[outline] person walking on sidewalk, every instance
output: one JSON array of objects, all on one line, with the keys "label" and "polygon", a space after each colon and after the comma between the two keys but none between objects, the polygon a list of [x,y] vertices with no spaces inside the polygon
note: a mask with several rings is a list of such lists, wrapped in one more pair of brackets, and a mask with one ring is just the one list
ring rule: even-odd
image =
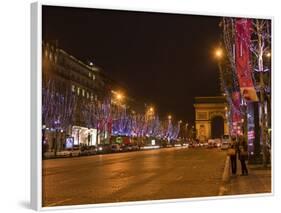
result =
[{"label": "person walking on sidewalk", "polygon": [[247,159],[248,161],[248,152],[246,140],[243,138],[241,138],[239,142],[238,152],[239,158],[241,165],[241,174],[242,176],[247,175],[248,175],[248,170],[246,164]]},{"label": "person walking on sidewalk", "polygon": [[232,175],[236,175],[237,167],[237,145],[236,138],[234,137],[231,138],[230,148],[228,150],[228,155],[230,156],[231,166]]}]

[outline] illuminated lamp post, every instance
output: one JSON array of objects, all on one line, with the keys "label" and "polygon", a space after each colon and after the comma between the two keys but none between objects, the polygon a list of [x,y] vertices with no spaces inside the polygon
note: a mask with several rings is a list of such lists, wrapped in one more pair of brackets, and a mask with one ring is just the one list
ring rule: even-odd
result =
[{"label": "illuminated lamp post", "polygon": [[219,72],[219,76],[221,81],[221,91],[224,92],[223,89],[222,83],[223,81],[223,75],[221,63],[224,56],[224,52],[223,52],[222,48],[217,48],[214,53],[214,55],[218,63]]}]

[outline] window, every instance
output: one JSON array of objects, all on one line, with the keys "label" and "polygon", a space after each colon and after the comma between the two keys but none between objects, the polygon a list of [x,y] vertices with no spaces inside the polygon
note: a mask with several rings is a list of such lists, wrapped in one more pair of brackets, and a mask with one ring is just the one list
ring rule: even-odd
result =
[{"label": "window", "polygon": [[92,77],[93,79],[94,80],[95,80],[95,76],[94,73]]},{"label": "window", "polygon": [[85,91],[86,90],[82,89],[82,94],[83,98],[85,95]]},{"label": "window", "polygon": [[77,94],[79,97],[80,92],[80,88],[78,86],[77,90]]},{"label": "window", "polygon": [[72,85],[72,92],[75,92],[75,85]]},{"label": "window", "polygon": [[91,76],[91,72],[88,73],[88,74],[91,79],[92,74]]},{"label": "window", "polygon": [[87,92],[87,96],[86,96],[88,100],[89,96],[89,92]]}]

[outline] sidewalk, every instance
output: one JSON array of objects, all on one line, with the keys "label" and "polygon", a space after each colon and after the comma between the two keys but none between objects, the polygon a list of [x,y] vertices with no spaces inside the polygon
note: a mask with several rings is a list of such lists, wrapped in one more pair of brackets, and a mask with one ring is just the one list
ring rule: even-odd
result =
[{"label": "sidewalk", "polygon": [[271,193],[271,168],[269,165],[266,169],[265,167],[264,169],[262,165],[247,165],[249,174],[248,176],[240,176],[241,172],[241,165],[239,160],[237,160],[237,174],[235,175],[230,175],[230,179],[229,183],[227,183],[225,187],[226,189],[224,193],[224,195],[236,195],[247,194],[266,193]]}]

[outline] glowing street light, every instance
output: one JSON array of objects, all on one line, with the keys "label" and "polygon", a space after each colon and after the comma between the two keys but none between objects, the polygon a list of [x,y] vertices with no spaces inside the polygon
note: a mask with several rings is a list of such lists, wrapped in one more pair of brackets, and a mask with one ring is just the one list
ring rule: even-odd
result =
[{"label": "glowing street light", "polygon": [[223,50],[221,48],[217,48],[215,51],[215,56],[217,59],[221,59],[223,56]]},{"label": "glowing street light", "polygon": [[170,115],[168,115],[168,119],[171,120],[172,118],[172,116]]},{"label": "glowing street light", "polygon": [[266,55],[267,58],[270,58],[271,57],[271,53],[269,52],[267,52]]},{"label": "glowing street light", "polygon": [[123,95],[119,93],[117,93],[116,96],[117,100],[121,101],[123,99]]},{"label": "glowing street light", "polygon": [[154,108],[152,107],[150,107],[149,110],[149,112],[153,113],[154,112]]}]

